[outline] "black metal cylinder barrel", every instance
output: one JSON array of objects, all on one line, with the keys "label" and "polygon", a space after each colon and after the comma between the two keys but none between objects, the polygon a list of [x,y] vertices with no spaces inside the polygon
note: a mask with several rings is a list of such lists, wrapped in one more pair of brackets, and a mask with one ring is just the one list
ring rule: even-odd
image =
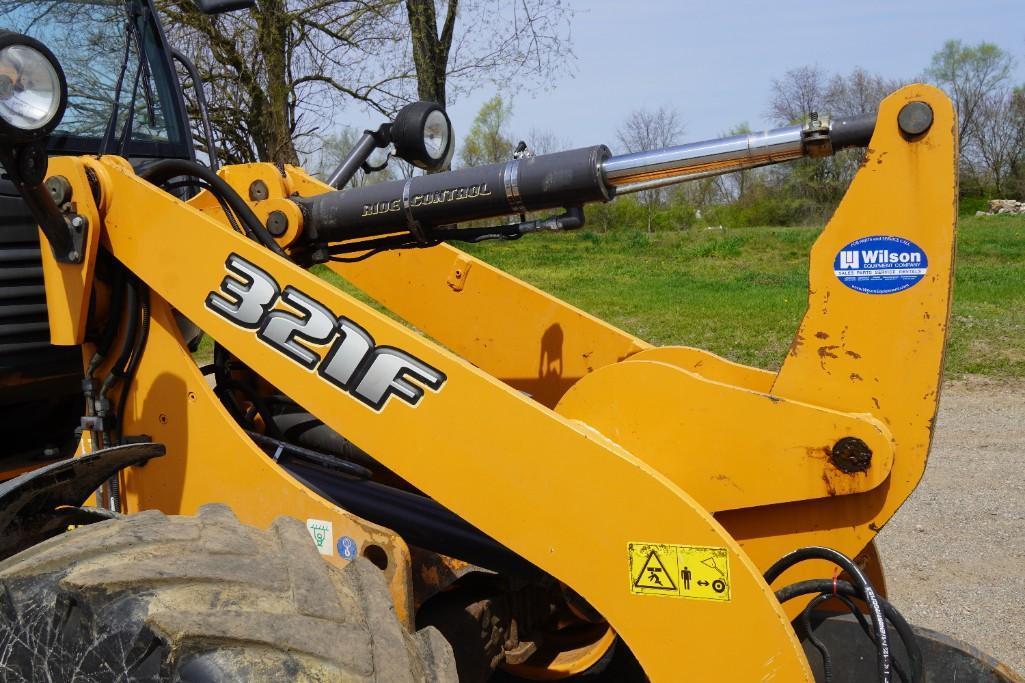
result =
[{"label": "black metal cylinder barrel", "polygon": [[331,242],[363,238],[407,230],[416,233],[436,226],[538,210],[552,209],[611,199],[602,175],[602,164],[611,154],[605,146],[585,148],[378,184],[296,200],[304,212],[307,225],[314,228],[317,242]]}]

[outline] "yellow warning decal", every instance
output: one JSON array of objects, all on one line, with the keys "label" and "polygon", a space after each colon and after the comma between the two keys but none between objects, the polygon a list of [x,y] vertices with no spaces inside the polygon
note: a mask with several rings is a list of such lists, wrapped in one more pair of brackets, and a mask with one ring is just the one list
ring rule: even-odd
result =
[{"label": "yellow warning decal", "polygon": [[666,544],[640,543],[629,543],[630,592],[639,595],[653,595],[729,602],[731,598],[729,555],[727,548]]}]

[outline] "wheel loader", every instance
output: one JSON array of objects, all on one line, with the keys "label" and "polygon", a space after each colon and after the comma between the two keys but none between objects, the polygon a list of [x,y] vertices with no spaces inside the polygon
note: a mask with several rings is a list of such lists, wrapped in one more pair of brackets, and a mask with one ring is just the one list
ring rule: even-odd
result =
[{"label": "wheel loader", "polygon": [[[4,169],[4,225],[0,234],[0,350],[5,451],[0,466],[0,667],[4,680],[605,681],[1021,681],[1013,671],[966,644],[909,624],[889,601],[874,537],[915,489],[929,454],[949,318],[957,201],[956,114],[944,93],[921,83],[896,90],[874,112],[673,147],[618,155],[601,145],[450,171],[454,134],[442,108],[418,101],[363,136],[325,183],[297,167],[262,163],[219,167],[214,151],[197,161],[174,59],[150,0],[6,3],[0,36],[0,162]],[[864,160],[845,197],[811,250],[807,310],[778,372],[742,366],[694,347],[655,347],[476,259],[451,243],[530,239],[583,226],[585,205],[702,177],[861,148]],[[381,148],[425,173],[354,188],[348,181]],[[197,364],[192,353],[201,332],[214,341],[212,363]],[[236,8],[245,2],[203,1],[205,12]]]}]

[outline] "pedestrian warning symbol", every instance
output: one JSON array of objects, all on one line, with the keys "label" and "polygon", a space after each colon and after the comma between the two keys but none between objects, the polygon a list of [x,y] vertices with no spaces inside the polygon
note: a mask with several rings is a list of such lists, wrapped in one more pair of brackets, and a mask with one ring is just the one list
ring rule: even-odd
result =
[{"label": "pedestrian warning symbol", "polygon": [[730,601],[731,593],[728,549],[721,547],[715,547],[644,543],[629,543],[630,591],[638,595],[657,595],[718,601]]}]

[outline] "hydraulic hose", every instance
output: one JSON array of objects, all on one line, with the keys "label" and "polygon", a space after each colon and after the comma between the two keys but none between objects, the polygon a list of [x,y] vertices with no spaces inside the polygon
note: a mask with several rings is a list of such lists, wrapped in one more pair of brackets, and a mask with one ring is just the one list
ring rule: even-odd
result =
[{"label": "hydraulic hose", "polygon": [[813,546],[792,551],[777,561],[765,571],[764,576],[766,582],[771,585],[782,573],[794,565],[806,560],[813,559],[825,560],[838,566],[849,575],[860,590],[860,595],[868,606],[876,633],[878,658],[877,665],[880,683],[890,683],[891,679],[890,652],[888,636],[882,607],[873,587],[859,567],[851,560],[837,551],[826,547]]},{"label": "hydraulic hose", "polygon": [[227,203],[242,223],[248,233],[270,250],[279,255],[288,258],[286,254],[249,206],[227,182],[210,169],[190,160],[178,159],[164,159],[149,166],[140,174],[142,178],[155,185],[159,185],[177,176],[184,176],[198,178],[209,184],[217,195]]},{"label": "hydraulic hose", "polygon": [[116,359],[109,373],[102,383],[99,395],[102,399],[114,384],[124,376],[136,341],[140,315],[139,300],[139,280],[129,276],[125,286],[126,293],[125,300],[125,324]]},{"label": "hydraulic hose", "polygon": [[[914,683],[924,683],[924,659],[916,637],[910,625],[899,611],[883,598],[876,597],[888,621],[893,625],[907,652],[911,664],[910,680]],[[780,589],[774,593],[781,604],[803,595],[818,594],[831,597],[834,589],[838,597],[851,597],[864,599],[862,592],[849,582],[843,580],[818,579],[798,582]],[[857,612],[860,621],[864,618]]]},{"label": "hydraulic hose", "polygon": [[138,339],[125,372],[125,379],[118,400],[115,414],[116,424],[117,443],[121,445],[123,437],[124,414],[127,403],[127,398],[132,385],[142,356],[144,352],[148,339],[151,319],[150,302],[149,298],[150,290],[145,284],[139,282],[139,293],[141,318]]}]

